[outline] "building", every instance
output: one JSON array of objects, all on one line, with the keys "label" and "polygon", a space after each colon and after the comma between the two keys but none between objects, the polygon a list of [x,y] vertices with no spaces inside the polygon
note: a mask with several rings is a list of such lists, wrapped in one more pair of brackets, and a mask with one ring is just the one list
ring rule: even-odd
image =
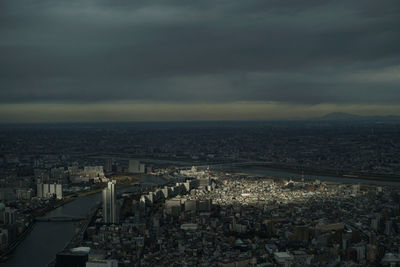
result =
[{"label": "building", "polygon": [[37,186],[37,197],[42,198],[50,198],[54,196],[58,199],[63,199],[62,184],[55,183],[53,184],[48,184],[38,183]]},{"label": "building", "polygon": [[116,196],[116,182],[114,179],[112,182],[108,182],[107,188],[104,189],[102,193],[103,211],[103,219],[105,223],[118,223],[119,221],[118,206]]},{"label": "building", "polygon": [[14,224],[16,221],[16,213],[15,209],[9,207],[5,207],[4,211],[2,212],[3,218],[2,217],[2,222],[7,225],[8,224]]},{"label": "building", "polygon": [[118,261],[116,260],[91,260],[86,263],[86,267],[118,267]]},{"label": "building", "polygon": [[285,266],[290,266],[294,258],[293,257],[289,252],[275,252],[274,254],[274,258],[278,265]]},{"label": "building", "polygon": [[139,166],[139,173],[145,173],[145,164],[144,163],[140,163]]},{"label": "building", "polygon": [[183,230],[196,230],[198,229],[198,225],[193,223],[185,223],[187,224],[182,224],[180,228]]},{"label": "building", "polygon": [[49,184],[49,194],[52,196],[56,194],[56,188],[55,184]]},{"label": "building", "polygon": [[113,163],[112,159],[106,159],[105,162],[104,167],[104,171],[107,172],[112,172]]},{"label": "building", "polygon": [[146,169],[146,173],[152,173],[153,169],[153,167],[151,166],[147,166]]},{"label": "building", "polygon": [[42,198],[43,196],[43,183],[38,183],[37,185],[37,189],[36,194],[37,192],[37,197]]},{"label": "building", "polygon": [[16,199],[16,195],[13,188],[0,188],[0,200],[5,200],[7,201],[14,200]]},{"label": "building", "polygon": [[188,212],[196,212],[197,210],[197,200],[186,200],[185,203],[185,211]]},{"label": "building", "polygon": [[208,199],[204,200],[200,200],[198,204],[198,208],[200,212],[207,212],[211,211],[212,204],[212,200],[211,199]]},{"label": "building", "polygon": [[104,173],[103,166],[84,166],[83,174],[90,179],[100,179],[105,177]]},{"label": "building", "polygon": [[398,266],[399,263],[400,265],[400,254],[392,253],[388,253],[390,252],[386,253],[381,261],[381,265],[384,266]]},{"label": "building", "polygon": [[67,182],[68,175],[68,171],[65,171],[64,167],[60,167],[58,168],[53,168],[50,170],[50,174],[51,180],[55,182],[56,181],[60,181]]},{"label": "building", "polygon": [[129,173],[145,173],[145,164],[140,163],[138,160],[129,160],[129,165],[128,169]]},{"label": "building", "polygon": [[0,228],[0,250],[5,250],[8,246],[8,231],[9,230],[5,229]]},{"label": "building", "polygon": [[48,181],[50,177],[49,174],[48,170],[44,169],[34,169],[34,176],[36,180],[36,181],[45,182],[43,181]]},{"label": "building", "polygon": [[34,190],[30,189],[16,189],[16,198],[19,200],[30,200],[32,197],[32,191]]},{"label": "building", "polygon": [[56,262],[55,266],[58,267],[72,267],[70,266],[79,267],[85,267],[89,257],[90,249],[91,248],[82,247],[78,247],[80,248],[76,248],[69,250],[71,251],[65,251],[61,252],[56,255]]}]

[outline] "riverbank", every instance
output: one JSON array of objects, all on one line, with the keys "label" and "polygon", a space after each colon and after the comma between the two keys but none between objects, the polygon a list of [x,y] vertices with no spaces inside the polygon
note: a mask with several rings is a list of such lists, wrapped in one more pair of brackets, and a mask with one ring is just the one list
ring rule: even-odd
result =
[{"label": "riverbank", "polygon": [[[35,224],[35,220],[33,219],[30,223],[28,227],[20,234],[14,242],[13,241],[1,255],[0,253],[0,262],[5,262],[10,257],[12,253],[18,246],[27,236],[32,230],[34,228]],[[35,211],[32,212],[32,217],[34,218],[43,216],[49,212],[70,202],[76,199],[76,197],[71,197],[56,201],[53,205],[48,206],[42,209]]]},{"label": "riverbank", "polygon": [[[79,246],[83,240],[84,236],[84,234],[86,231],[90,223],[92,222],[95,215],[100,208],[101,206],[99,203],[98,205],[94,207],[90,210],[86,216],[85,220],[80,222],[79,230],[78,230],[72,238],[65,246],[60,252],[62,251],[66,251],[68,249]],[[56,265],[56,258],[55,258],[46,266],[51,267],[55,267]]]},{"label": "riverbank", "polygon": [[8,259],[12,253],[18,246],[26,237],[32,230],[35,224],[35,221],[31,221],[29,225],[18,237],[4,252],[0,255],[0,262],[4,262],[8,260]]},{"label": "riverbank", "polygon": [[[75,196],[71,196],[60,200],[58,200],[54,203],[52,203],[48,206],[32,212],[32,218],[40,217],[44,216],[50,212],[60,207],[77,199],[77,198],[94,194],[101,192],[103,188],[99,188],[88,192],[82,192]],[[36,223],[35,220],[32,220],[29,225],[17,238],[12,244],[10,244],[4,252],[0,254],[0,262],[6,262],[13,252],[18,246],[28,235],[33,229]]]}]

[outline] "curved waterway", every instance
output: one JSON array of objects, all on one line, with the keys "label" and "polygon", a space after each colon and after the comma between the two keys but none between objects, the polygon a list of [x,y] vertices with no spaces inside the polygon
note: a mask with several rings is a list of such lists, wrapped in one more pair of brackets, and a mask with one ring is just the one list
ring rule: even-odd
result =
[{"label": "curved waterway", "polygon": [[[21,267],[31,266],[34,267],[46,267],[48,263],[54,259],[56,254],[64,248],[67,243],[71,240],[75,232],[77,226],[75,222],[37,222],[31,232],[14,251],[8,261],[0,263],[0,267],[6,266]],[[89,196],[81,197],[48,213],[47,216],[54,216],[67,215],[71,216],[82,217],[101,200],[101,195],[98,193]],[[382,185],[396,186],[400,186],[400,182],[396,182],[350,178],[310,175],[305,175],[305,180],[315,180],[345,183],[356,183]],[[291,179],[300,179],[302,174],[296,173],[270,170],[248,169],[236,169],[237,172],[249,173],[257,175],[276,177]],[[150,176],[144,178],[142,184],[149,185],[162,184],[166,182],[164,179],[158,177]],[[118,192],[130,191],[133,188],[124,188]]]},{"label": "curved waterway", "polygon": [[[61,251],[72,238],[77,227],[77,222],[36,222],[32,230],[14,251],[6,262],[0,263],[1,267],[5,266],[20,267],[46,267],[55,257],[57,253]],[[79,217],[84,217],[89,210],[102,200],[100,192],[92,195],[77,198],[77,199],[62,206],[46,214],[46,216],[58,216],[65,215]],[[157,177],[150,176],[144,178],[144,184],[161,184],[166,183],[164,179]],[[130,191],[134,188],[123,188],[117,192],[125,192]]]}]

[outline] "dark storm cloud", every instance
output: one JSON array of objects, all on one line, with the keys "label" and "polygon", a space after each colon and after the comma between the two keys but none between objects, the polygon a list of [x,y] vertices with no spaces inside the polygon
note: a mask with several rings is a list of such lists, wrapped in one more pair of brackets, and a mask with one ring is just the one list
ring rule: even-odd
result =
[{"label": "dark storm cloud", "polygon": [[104,102],[118,100],[139,100],[169,102],[186,102],[279,101],[291,103],[361,103],[384,104],[400,103],[400,94],[396,93],[400,84],[399,69],[400,63],[400,9],[397,1],[223,1],[145,1],[99,0],[61,1],[27,0],[22,1],[2,0],[0,6],[0,102],[5,103],[46,102]]}]

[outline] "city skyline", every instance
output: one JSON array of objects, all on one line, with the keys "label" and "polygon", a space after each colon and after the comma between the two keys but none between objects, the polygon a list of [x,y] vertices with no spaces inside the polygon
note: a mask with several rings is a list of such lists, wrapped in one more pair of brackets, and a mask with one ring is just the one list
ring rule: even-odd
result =
[{"label": "city skyline", "polygon": [[365,266],[389,266],[400,259],[399,245],[400,152],[399,118],[361,118],[339,113],[317,120],[247,122],[141,123],[4,124],[0,128],[0,266],[77,266],[82,267],[105,266],[164,266],[197,265],[220,266],[257,265],[317,266],[339,264]]}]

